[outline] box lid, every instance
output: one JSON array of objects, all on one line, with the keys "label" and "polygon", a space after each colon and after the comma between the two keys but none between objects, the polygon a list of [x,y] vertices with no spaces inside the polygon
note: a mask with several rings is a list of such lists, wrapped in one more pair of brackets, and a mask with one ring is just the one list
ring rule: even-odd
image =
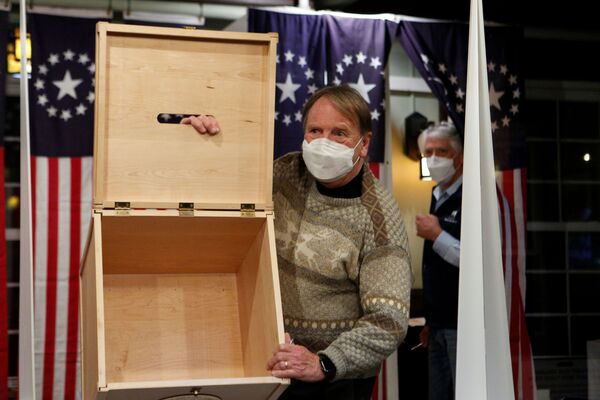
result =
[{"label": "box lid", "polygon": [[[194,203],[195,209],[239,209],[241,204],[254,204],[257,209],[272,209],[272,168],[274,119],[276,34],[244,33],[126,25],[99,22],[97,26],[96,71],[96,98],[94,158],[94,207],[114,207],[116,202],[128,202],[132,208],[139,207],[177,208],[180,203]],[[190,126],[165,122],[161,115],[209,114],[217,117],[222,131],[214,136],[199,134]]]}]

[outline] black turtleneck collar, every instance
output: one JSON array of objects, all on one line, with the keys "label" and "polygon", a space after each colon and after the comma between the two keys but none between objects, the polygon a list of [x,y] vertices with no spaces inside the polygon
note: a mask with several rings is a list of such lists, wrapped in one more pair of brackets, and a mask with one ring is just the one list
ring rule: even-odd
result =
[{"label": "black turtleneck collar", "polygon": [[360,197],[362,193],[362,185],[363,169],[361,168],[358,174],[351,181],[344,185],[340,187],[334,188],[327,188],[321,183],[317,181],[316,183],[318,191],[323,195],[330,197],[339,198],[353,198]]}]

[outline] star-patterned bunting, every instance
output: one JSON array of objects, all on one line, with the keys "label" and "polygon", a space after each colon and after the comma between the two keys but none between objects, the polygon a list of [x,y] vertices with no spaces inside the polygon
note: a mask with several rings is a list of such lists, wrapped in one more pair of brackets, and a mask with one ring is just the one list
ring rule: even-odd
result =
[{"label": "star-patterned bunting", "polygon": [[302,109],[308,98],[321,87],[328,85],[347,85],[357,90],[369,105],[372,118],[373,132],[373,140],[370,149],[371,161],[383,161],[385,103],[384,98],[385,88],[384,71],[388,48],[384,46],[386,34],[384,21],[347,18],[337,18],[330,15],[298,15],[272,12],[252,9],[249,14],[249,30],[257,32],[276,31],[279,35],[279,44],[277,58],[275,129],[275,157],[293,150],[299,150],[303,138],[302,117]]}]

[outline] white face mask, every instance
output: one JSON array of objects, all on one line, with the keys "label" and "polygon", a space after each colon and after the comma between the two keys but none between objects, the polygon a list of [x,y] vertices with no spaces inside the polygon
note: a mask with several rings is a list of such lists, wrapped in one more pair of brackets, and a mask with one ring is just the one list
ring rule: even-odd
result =
[{"label": "white face mask", "polygon": [[309,171],[318,181],[325,182],[330,182],[335,181],[343,177],[349,173],[360,158],[359,156],[356,161],[353,161],[354,151],[358,145],[362,142],[362,137],[353,149],[342,144],[323,138],[313,140],[309,143],[304,139],[302,146],[302,155],[305,163]]},{"label": "white face mask", "polygon": [[431,156],[427,158],[427,166],[429,170],[431,176],[433,180],[440,184],[447,182],[454,175],[456,171],[455,171],[453,159],[443,157]]}]

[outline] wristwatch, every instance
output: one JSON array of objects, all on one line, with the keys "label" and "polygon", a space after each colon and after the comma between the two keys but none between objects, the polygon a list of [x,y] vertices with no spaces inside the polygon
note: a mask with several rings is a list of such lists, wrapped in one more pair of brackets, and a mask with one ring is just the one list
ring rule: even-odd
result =
[{"label": "wristwatch", "polygon": [[326,380],[330,381],[335,378],[336,374],[336,368],[334,363],[324,354],[319,354],[320,366]]}]

